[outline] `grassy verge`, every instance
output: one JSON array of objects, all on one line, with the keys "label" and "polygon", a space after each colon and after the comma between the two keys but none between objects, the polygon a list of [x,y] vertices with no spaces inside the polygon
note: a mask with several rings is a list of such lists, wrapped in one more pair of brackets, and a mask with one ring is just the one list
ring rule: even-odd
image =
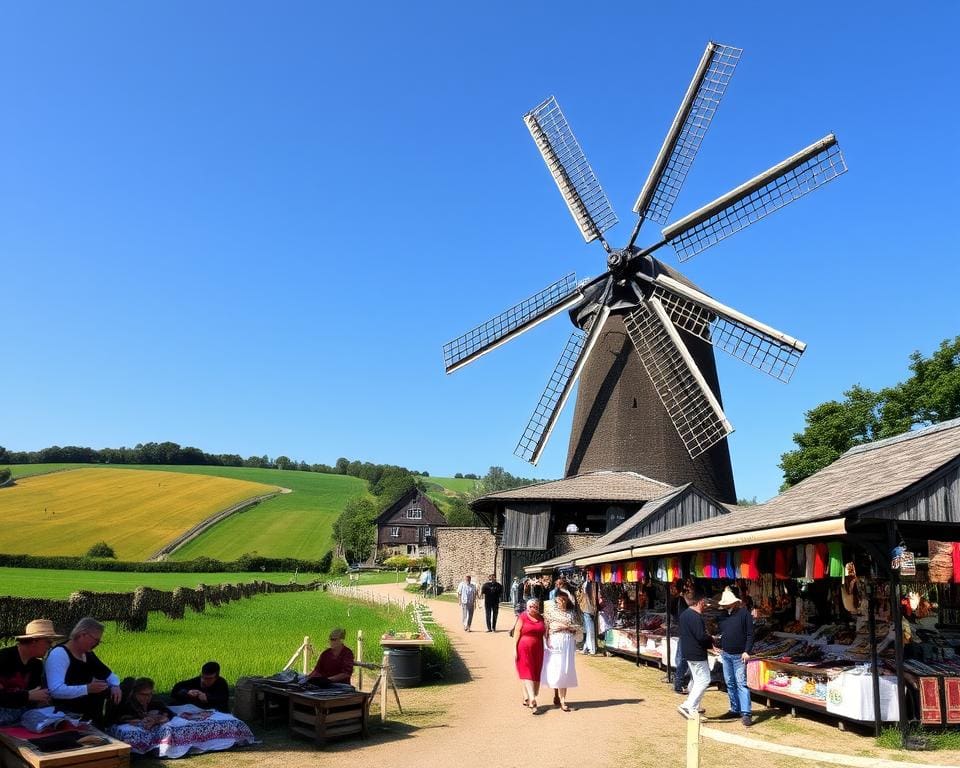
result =
[{"label": "grassy verge", "polygon": [[[960,730],[925,730],[921,729],[913,731],[907,736],[920,742],[926,750],[938,751],[943,750],[960,751]],[[904,750],[902,736],[899,729],[892,727],[884,729],[876,740],[877,745],[885,749]]]}]

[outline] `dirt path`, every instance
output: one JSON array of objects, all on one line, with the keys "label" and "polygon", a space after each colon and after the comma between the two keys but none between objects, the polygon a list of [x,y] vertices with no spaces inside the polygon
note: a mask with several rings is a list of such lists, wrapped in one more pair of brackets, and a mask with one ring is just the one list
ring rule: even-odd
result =
[{"label": "dirt path", "polygon": [[[459,607],[450,601],[431,600],[434,619],[445,628],[462,662],[444,683],[399,691],[405,713],[400,715],[391,696],[386,723],[381,724],[377,703],[372,710],[369,740],[343,739],[319,750],[309,741],[289,738],[284,727],[254,728],[262,743],[260,747],[191,757],[192,768],[331,768],[352,760],[366,768],[395,768],[404,764],[421,768],[510,768],[514,766],[621,766],[625,768],[679,768],[685,761],[685,722],[675,710],[680,698],[662,681],[664,672],[611,657],[577,657],[578,689],[571,689],[568,699],[573,711],[566,713],[551,707],[537,717],[521,705],[522,694],[513,663],[513,642],[507,631],[514,621],[511,609],[502,607],[496,633],[485,632],[483,611],[477,611],[471,633],[462,631]],[[710,727],[761,742],[814,748],[853,755],[947,765],[960,765],[959,753],[895,753],[879,749],[868,735],[840,732],[832,722],[793,717],[755,704],[756,725],[748,731],[738,723],[709,723]],[[833,763],[809,761],[704,738],[701,764],[713,768],[741,768],[746,764],[761,764],[768,768],[816,768]],[[711,687],[703,701],[710,718],[727,710],[727,696]],[[376,585],[364,589],[408,597],[400,585]],[[170,765],[157,760],[142,760],[140,766]],[[550,704],[553,691],[548,691],[540,704]]]}]

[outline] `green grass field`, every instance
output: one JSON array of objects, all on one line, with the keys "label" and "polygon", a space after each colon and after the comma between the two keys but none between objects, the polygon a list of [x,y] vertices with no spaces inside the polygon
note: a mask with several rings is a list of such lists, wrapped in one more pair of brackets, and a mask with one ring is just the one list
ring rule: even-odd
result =
[{"label": "green grass field", "polygon": [[[260,580],[281,584],[289,582],[293,575],[288,573],[154,573],[40,569],[0,567],[0,596],[36,597],[64,599],[77,589],[98,592],[126,592],[144,586],[165,590],[171,590],[178,586],[195,587],[200,584],[239,583]],[[394,572],[362,573],[357,584],[393,583],[399,580]],[[316,579],[318,575],[299,573],[296,579],[302,584]],[[335,577],[321,576],[326,581]]]},{"label": "green grass field", "polygon": [[[318,559],[331,548],[332,525],[348,499],[367,493],[366,482],[354,477],[295,471],[233,467],[189,466],[39,464],[11,466],[15,478],[68,469],[118,470],[135,469],[205,475],[253,482],[288,488],[293,492],[273,497],[254,508],[234,515],[218,524],[174,554],[171,559],[186,560],[202,556],[225,560],[233,560],[246,553],[255,553],[263,556]],[[1,494],[16,489],[0,489]]]},{"label": "green grass field", "polygon": [[462,495],[470,493],[474,488],[477,482],[476,480],[459,478],[429,477],[420,477],[418,478],[428,485],[437,485],[442,489],[450,492],[454,495]]}]

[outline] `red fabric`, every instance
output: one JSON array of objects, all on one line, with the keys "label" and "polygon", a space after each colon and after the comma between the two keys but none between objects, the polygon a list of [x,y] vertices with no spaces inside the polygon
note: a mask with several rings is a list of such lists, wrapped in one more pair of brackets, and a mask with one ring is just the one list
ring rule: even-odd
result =
[{"label": "red fabric", "polygon": [[953,549],[952,553],[953,565],[953,579],[955,583],[960,583],[960,542],[953,542]]},{"label": "red fabric", "polygon": [[0,732],[7,736],[24,740],[41,738],[56,733],[66,732],[79,730],[77,727],[66,724],[62,724],[55,729],[42,732],[44,733],[39,733],[20,726],[8,726],[0,727]]},{"label": "red fabric", "polygon": [[545,624],[542,618],[534,621],[526,611],[519,615],[519,637],[516,648],[516,667],[519,678],[523,680],[540,681],[544,654],[544,644]]},{"label": "red fabric", "polygon": [[758,564],[759,558],[759,548],[752,548],[741,551],[741,565],[739,571],[739,577],[741,578],[753,580],[761,578]]},{"label": "red fabric", "polygon": [[776,549],[775,553],[774,572],[775,578],[779,580],[786,580],[790,578],[789,561],[789,551],[782,547]]},{"label": "red fabric", "polygon": [[920,677],[919,683],[921,722],[926,725],[940,725],[942,722],[940,692],[939,682],[941,678],[935,677]]},{"label": "red fabric", "polygon": [[945,692],[946,722],[953,725],[960,724],[960,678],[952,677],[944,677],[943,681]]},{"label": "red fabric", "polygon": [[814,579],[821,579],[826,577],[829,572],[829,550],[826,543],[821,542],[814,545],[814,571],[813,575]]},{"label": "red fabric", "polygon": [[323,651],[320,656],[314,669],[310,674],[310,677],[324,677],[328,678],[334,675],[344,673],[352,675],[354,663],[354,654],[350,648],[343,646],[339,655],[335,656],[330,648]]}]

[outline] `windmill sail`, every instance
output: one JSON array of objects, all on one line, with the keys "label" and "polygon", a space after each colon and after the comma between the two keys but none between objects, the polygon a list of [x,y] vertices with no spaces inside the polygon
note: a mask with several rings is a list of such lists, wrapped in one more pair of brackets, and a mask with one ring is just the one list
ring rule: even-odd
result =
[{"label": "windmill sail", "polygon": [[624,318],[625,327],[639,357],[691,458],[696,458],[732,432],[733,428],[727,420],[719,403],[692,359],[658,299],[652,298],[639,306]]},{"label": "windmill sail", "polygon": [[778,331],[714,300],[710,297],[665,275],[656,277],[653,295],[661,304],[675,326],[699,337],[731,355],[785,383],[789,381],[806,347],[804,343]]},{"label": "windmill sail", "polygon": [[661,224],[666,224],[681,187],[733,74],[742,53],[741,49],[710,42],[707,47],[633,209],[643,219],[649,219]]},{"label": "windmill sail", "polygon": [[845,172],[847,168],[835,136],[831,134],[663,230],[663,238],[673,247],[681,261],[685,261],[720,241],[821,186]]},{"label": "windmill sail", "polygon": [[533,464],[537,464],[556,423],[609,315],[609,308],[603,307],[595,318],[588,335],[579,329],[573,331],[549,380],[515,450],[515,455]]},{"label": "windmill sail", "polygon": [[582,235],[588,243],[598,238],[602,240],[602,233],[619,222],[616,215],[568,124],[554,97],[551,97],[524,116],[524,120]]},{"label": "windmill sail", "polygon": [[446,370],[448,374],[468,364],[477,358],[557,314],[572,307],[583,298],[577,287],[575,273],[571,272],[551,285],[500,314],[444,345],[443,352]]}]

